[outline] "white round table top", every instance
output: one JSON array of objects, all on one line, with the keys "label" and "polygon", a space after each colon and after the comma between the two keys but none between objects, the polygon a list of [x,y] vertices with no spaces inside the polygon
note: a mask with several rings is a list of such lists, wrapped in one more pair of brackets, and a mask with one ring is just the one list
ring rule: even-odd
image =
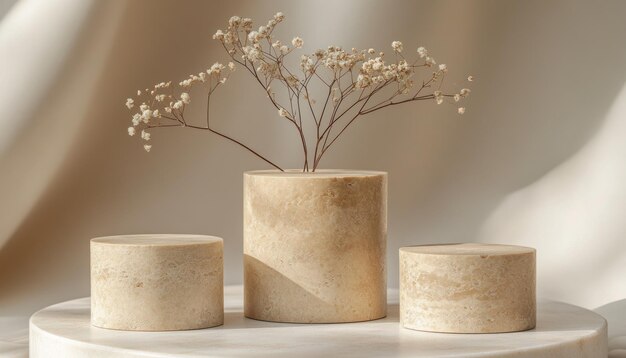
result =
[{"label": "white round table top", "polygon": [[166,332],[133,332],[102,329],[90,326],[90,298],[77,299],[51,306],[34,314],[30,321],[30,358],[61,356],[68,358],[79,357],[323,357],[331,356],[460,357],[607,357],[607,328],[605,319],[591,311],[564,303],[544,301],[538,304],[537,328],[526,332],[491,334],[452,334],[421,332],[401,328],[398,322],[397,290],[389,291],[389,312],[386,318],[370,322],[333,324],[289,324],[265,322],[244,318],[242,311],[242,286],[230,286],[225,289],[225,322],[223,326],[201,330]]}]

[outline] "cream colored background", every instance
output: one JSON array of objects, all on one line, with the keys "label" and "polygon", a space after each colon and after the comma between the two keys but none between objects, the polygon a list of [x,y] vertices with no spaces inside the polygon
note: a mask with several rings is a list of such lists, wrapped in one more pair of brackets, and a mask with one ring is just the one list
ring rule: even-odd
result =
[{"label": "cream colored background", "polygon": [[[145,154],[137,139],[125,135],[129,119],[123,103],[135,90],[165,79],[179,80],[225,57],[210,36],[234,13],[264,22],[279,9],[288,16],[279,34],[287,41],[296,33],[304,38],[306,52],[328,45],[387,48],[392,40],[402,40],[408,50],[423,45],[450,68],[449,85],[471,73],[477,77],[466,115],[459,118],[454,109],[421,102],[367,116],[345,136],[323,163],[323,167],[385,170],[389,172],[389,285],[397,286],[397,249],[409,244],[478,241],[529,245],[538,249],[538,294],[591,308],[626,297],[626,219],[626,91],[622,90],[626,79],[626,2],[542,1],[180,1],[10,0],[4,3],[0,28],[0,210],[0,315],[25,314],[58,301],[89,295],[88,240],[96,236],[137,233],[195,233],[216,235],[225,238],[226,284],[242,282],[242,171],[267,167],[237,147],[214,136],[178,129],[153,134],[153,152]],[[292,129],[284,124],[242,71],[216,96],[213,117],[222,130],[242,138],[287,167],[299,166],[300,154]],[[202,105],[191,110],[199,117],[205,111]]]}]

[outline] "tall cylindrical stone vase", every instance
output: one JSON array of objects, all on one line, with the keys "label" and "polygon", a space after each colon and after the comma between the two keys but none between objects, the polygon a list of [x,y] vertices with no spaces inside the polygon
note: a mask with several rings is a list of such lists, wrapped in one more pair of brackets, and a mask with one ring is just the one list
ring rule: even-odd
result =
[{"label": "tall cylindrical stone vase", "polygon": [[365,321],[386,317],[386,249],[387,227],[387,174],[383,172],[363,171],[328,170],[306,173],[294,170],[285,172],[273,171],[253,171],[244,173],[244,312],[247,317],[267,321],[303,323],[332,323]]}]

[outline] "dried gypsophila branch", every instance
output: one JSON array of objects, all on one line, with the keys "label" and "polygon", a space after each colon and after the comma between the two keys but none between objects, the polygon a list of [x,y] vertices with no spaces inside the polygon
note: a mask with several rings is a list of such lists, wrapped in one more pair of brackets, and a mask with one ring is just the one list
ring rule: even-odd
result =
[{"label": "dried gypsophila branch", "polygon": [[[417,49],[418,58],[409,63],[403,54],[404,46],[400,41],[393,41],[391,45],[396,60],[389,63],[385,61],[383,52],[376,53],[375,49],[346,51],[336,46],[330,46],[325,50],[317,50],[314,54],[301,56],[299,70],[296,75],[285,63],[286,57],[305,44],[301,37],[293,37],[290,48],[272,36],[275,27],[286,18],[280,11],[265,25],[253,31],[251,19],[234,16],[229,20],[227,31],[218,30],[212,37],[220,42],[232,60],[228,65],[229,72],[224,74],[226,66],[217,63],[204,73],[193,75],[178,84],[184,89],[200,83],[208,83],[206,127],[192,125],[184,120],[184,109],[191,99],[185,91],[176,98],[172,92],[163,95],[160,90],[170,88],[170,83],[157,85],[150,92],[150,104],[143,102],[138,113],[133,116],[133,126],[128,129],[130,136],[135,134],[135,127],[142,127],[142,138],[148,142],[150,135],[145,128],[169,127],[176,126],[210,131],[241,146],[279,170],[282,168],[239,141],[211,128],[209,120],[209,107],[211,94],[221,84],[225,82],[237,63],[248,71],[263,89],[280,116],[290,122],[297,131],[301,140],[304,158],[303,171],[315,171],[324,155],[354,121],[362,116],[387,107],[418,100],[433,100],[438,104],[448,101],[455,103],[468,96],[471,90],[465,88],[456,93],[444,93],[441,88],[447,71],[446,64],[437,65],[424,46]],[[316,140],[311,163],[302,117],[309,117],[315,122]],[[309,92],[314,80],[327,88],[322,104],[318,105]],[[420,86],[414,86],[413,76],[419,68],[434,69],[422,82]],[[169,105],[163,107],[168,116],[153,108],[155,102],[160,103],[169,101]],[[275,83],[285,88],[280,99],[272,87]],[[135,100],[128,99],[127,105],[131,110]],[[465,107],[459,107],[456,112],[464,115]],[[152,146],[145,144],[144,148],[149,151]],[[333,133],[335,126],[340,132]],[[473,77],[469,76],[468,81],[472,81]]]},{"label": "dried gypsophila branch", "polygon": [[[183,92],[176,96],[173,91],[171,82],[163,82],[156,85],[151,89],[137,90],[137,99],[145,99],[139,107],[139,112],[134,114],[131,120],[132,126],[128,128],[128,135],[134,136],[138,128],[141,129],[141,138],[146,141],[143,148],[149,153],[153,145],[147,143],[151,138],[151,133],[146,130],[155,128],[172,127],[184,127],[212,132],[241,146],[265,161],[277,169],[283,170],[272,162],[241,142],[210,127],[209,112],[210,98],[215,89],[226,82],[230,75],[235,69],[235,65],[231,62],[226,66],[217,62],[207,70],[196,75],[190,75],[188,79],[181,81],[179,85],[184,91],[197,84],[205,84],[208,88],[206,126],[200,126],[187,122],[184,115],[186,107],[191,101],[191,97],[187,92]],[[126,102],[126,106],[130,110],[134,109],[135,99],[129,97]]]}]

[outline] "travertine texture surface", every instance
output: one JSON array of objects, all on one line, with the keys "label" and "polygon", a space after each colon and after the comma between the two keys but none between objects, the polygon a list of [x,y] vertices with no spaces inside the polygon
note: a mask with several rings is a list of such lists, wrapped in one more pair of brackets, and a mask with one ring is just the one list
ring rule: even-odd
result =
[{"label": "travertine texture surface", "polygon": [[105,328],[124,330],[157,331],[206,328],[223,324],[223,240],[215,237],[196,235],[130,235],[91,239],[91,321],[94,326]]},{"label": "travertine texture surface", "polygon": [[521,331],[534,328],[536,320],[535,269],[535,250],[531,248],[503,245],[475,244],[452,244],[442,245],[405,247],[400,249],[400,322],[406,328],[428,331],[462,333],[487,333]]},{"label": "travertine texture surface", "polygon": [[290,172],[259,171],[244,173],[244,312],[247,317],[268,321],[310,323],[365,321],[384,317],[386,313],[386,265],[387,207],[387,176],[384,172],[324,171],[307,174]]}]

